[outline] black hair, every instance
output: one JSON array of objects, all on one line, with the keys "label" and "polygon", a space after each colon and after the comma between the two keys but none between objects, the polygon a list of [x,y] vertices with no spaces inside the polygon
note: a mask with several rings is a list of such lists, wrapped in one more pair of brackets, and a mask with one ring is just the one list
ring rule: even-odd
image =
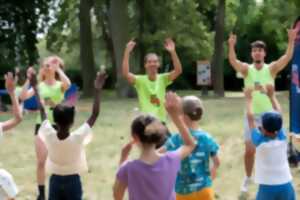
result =
[{"label": "black hair", "polygon": [[136,135],[143,144],[154,144],[157,146],[162,144],[166,139],[168,134],[168,130],[166,126],[164,124],[154,117],[149,115],[140,115],[134,119],[131,125],[131,131],[132,135]]},{"label": "black hair", "polygon": [[251,43],[251,49],[256,48],[264,49],[266,52],[266,46],[265,42],[258,40]]},{"label": "black hair", "polygon": [[300,16],[298,16],[294,23],[293,28],[296,28],[297,23],[300,21]]},{"label": "black hair", "polygon": [[63,127],[69,126],[73,124],[75,115],[75,107],[73,106],[69,106],[61,104],[58,104],[58,105],[54,107],[53,112],[53,116],[55,124],[56,124]]}]

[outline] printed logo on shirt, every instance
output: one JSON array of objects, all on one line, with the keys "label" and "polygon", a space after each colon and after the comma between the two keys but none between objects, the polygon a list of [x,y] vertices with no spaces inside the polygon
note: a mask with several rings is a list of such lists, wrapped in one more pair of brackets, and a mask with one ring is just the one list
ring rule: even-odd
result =
[{"label": "printed logo on shirt", "polygon": [[151,104],[152,104],[159,107],[160,105],[160,99],[156,96],[158,95],[154,94],[150,96],[150,100]]}]

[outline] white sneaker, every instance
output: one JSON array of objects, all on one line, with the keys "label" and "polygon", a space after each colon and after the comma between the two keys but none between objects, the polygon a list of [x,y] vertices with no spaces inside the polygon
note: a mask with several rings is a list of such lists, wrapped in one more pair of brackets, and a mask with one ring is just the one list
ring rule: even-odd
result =
[{"label": "white sneaker", "polygon": [[248,192],[248,189],[249,185],[253,183],[253,181],[251,177],[244,177],[243,184],[242,182],[241,188],[241,192],[246,192],[244,193]]}]

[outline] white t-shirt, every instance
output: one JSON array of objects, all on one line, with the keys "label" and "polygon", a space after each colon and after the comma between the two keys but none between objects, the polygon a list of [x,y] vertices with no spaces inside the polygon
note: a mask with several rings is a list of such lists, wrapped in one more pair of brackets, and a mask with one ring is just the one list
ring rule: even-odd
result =
[{"label": "white t-shirt", "polygon": [[91,127],[85,122],[81,127],[71,133],[68,137],[63,140],[58,139],[57,135],[57,131],[53,128],[49,120],[45,120],[41,125],[38,134],[47,147],[48,153],[46,164],[46,171],[50,174],[62,175],[66,175],[79,174],[87,171],[88,169],[84,147],[87,144],[91,141],[92,133]]},{"label": "white t-shirt", "polygon": [[252,143],[256,146],[255,165],[255,179],[256,183],[260,184],[269,185],[278,185],[285,184],[291,181],[292,178],[288,162],[287,151],[288,145],[286,140],[286,136],[283,130],[280,130],[277,134],[276,138],[273,139],[265,136],[257,129],[252,129]]},{"label": "white t-shirt", "polygon": [[[0,199],[15,198],[18,193],[18,189],[15,183],[11,174],[5,170],[4,169],[0,169]],[[0,137],[4,136],[3,135],[3,130],[2,123],[0,123]]]}]

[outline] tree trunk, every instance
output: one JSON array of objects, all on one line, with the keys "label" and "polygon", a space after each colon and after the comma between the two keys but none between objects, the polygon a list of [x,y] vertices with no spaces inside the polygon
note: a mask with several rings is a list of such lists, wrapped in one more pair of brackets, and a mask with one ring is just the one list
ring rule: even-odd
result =
[{"label": "tree trunk", "polygon": [[145,2],[143,1],[137,0],[136,2],[138,6],[139,14],[139,35],[138,33],[140,42],[138,46],[139,52],[139,71],[144,71],[144,59],[146,52],[145,53],[144,38],[144,32],[145,14]]},{"label": "tree trunk", "polygon": [[113,43],[113,47],[115,55],[117,70],[117,78],[116,87],[117,95],[120,97],[126,97],[131,96],[131,88],[126,80],[123,78],[122,73],[122,62],[124,49],[126,45],[129,40],[129,29],[128,31],[129,23],[129,19],[127,11],[128,9],[127,0],[111,0],[110,4],[109,15],[109,23],[110,31]]},{"label": "tree trunk", "polygon": [[87,97],[92,95],[94,90],[93,91],[94,85],[94,79],[96,74],[94,56],[92,41],[92,34],[91,25],[90,12],[92,5],[92,1],[90,0],[80,0],[80,9],[79,13],[80,27],[80,60],[81,68],[83,83],[83,96]]},{"label": "tree trunk", "polygon": [[225,0],[218,0],[217,12],[216,21],[215,32],[215,36],[214,53],[212,63],[212,71],[213,87],[215,95],[219,96],[220,97],[224,97],[224,76],[223,72],[224,56],[224,50],[223,46],[224,40],[225,18]]}]

